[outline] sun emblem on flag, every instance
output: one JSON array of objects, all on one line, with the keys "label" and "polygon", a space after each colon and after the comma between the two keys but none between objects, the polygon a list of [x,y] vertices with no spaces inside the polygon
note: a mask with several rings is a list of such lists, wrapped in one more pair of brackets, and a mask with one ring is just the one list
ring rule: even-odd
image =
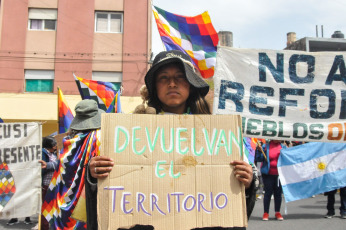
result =
[{"label": "sun emblem on flag", "polygon": [[324,171],[325,170],[327,165],[325,164],[327,163],[321,161],[317,163],[317,169],[321,171]]}]

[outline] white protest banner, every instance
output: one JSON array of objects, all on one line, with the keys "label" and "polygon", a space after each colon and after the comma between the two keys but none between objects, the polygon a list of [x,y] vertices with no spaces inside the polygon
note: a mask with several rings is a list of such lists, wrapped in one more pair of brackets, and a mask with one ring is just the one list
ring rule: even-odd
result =
[{"label": "white protest banner", "polygon": [[0,126],[0,208],[0,218],[3,219],[27,217],[36,214],[40,213],[41,205],[41,166],[38,162],[41,158],[42,126],[37,123],[1,123]]},{"label": "white protest banner", "polygon": [[218,47],[216,71],[214,78],[214,95],[213,114],[238,114],[242,116],[243,136],[285,140],[333,142],[346,142],[346,87],[345,52],[324,52],[312,53],[300,51],[239,49],[234,48]]},{"label": "white protest banner", "polygon": [[217,226],[231,227],[236,226],[247,226],[246,205],[245,200],[244,187],[234,176],[233,167],[228,164],[233,160],[242,158],[242,136],[240,128],[240,116],[230,115],[174,115],[102,114],[101,153],[114,159],[115,164],[110,175],[104,180],[98,180],[98,221],[100,230],[117,229],[121,227],[128,227],[136,224],[151,225],[157,230],[189,230],[196,227]]}]

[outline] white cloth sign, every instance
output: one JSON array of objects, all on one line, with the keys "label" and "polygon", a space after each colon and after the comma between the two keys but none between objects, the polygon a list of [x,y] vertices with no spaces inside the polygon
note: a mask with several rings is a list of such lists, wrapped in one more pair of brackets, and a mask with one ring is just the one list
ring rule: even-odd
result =
[{"label": "white cloth sign", "polygon": [[311,52],[280,50],[261,50],[218,47],[216,71],[214,78],[214,98],[213,113],[218,114],[240,114],[242,118],[243,132],[244,136],[284,140],[335,142],[346,142],[346,83],[345,52]]},{"label": "white cloth sign", "polygon": [[40,213],[41,203],[41,167],[38,161],[41,157],[42,128],[40,124],[36,123],[0,123],[0,188],[1,192],[0,197],[0,218],[4,219],[25,217]]}]

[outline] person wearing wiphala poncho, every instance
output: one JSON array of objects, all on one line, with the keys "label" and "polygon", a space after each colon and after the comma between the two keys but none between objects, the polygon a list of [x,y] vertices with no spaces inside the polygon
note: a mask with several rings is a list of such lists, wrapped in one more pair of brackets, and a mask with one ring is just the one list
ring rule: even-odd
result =
[{"label": "person wearing wiphala poncho", "polygon": [[[189,57],[181,51],[165,51],[158,54],[155,58],[152,66],[147,73],[145,77],[145,87],[141,89],[142,97],[149,107],[145,107],[145,103],[136,107],[135,113],[174,114],[211,114],[209,106],[205,98],[209,90],[209,86],[201,77],[197,75],[191,62]],[[230,163],[234,167],[236,178],[245,185],[247,198],[247,211],[249,216],[253,208],[255,200],[255,186],[252,166],[243,161],[234,161]],[[113,160],[104,156],[99,156],[91,159],[89,163],[87,176],[89,176],[87,183],[93,190],[93,195],[88,198],[96,197],[97,181],[98,178],[104,178],[108,176],[114,164]],[[97,229],[97,225],[96,202],[91,206],[87,206],[88,218],[88,229]],[[151,226],[135,225],[132,229],[155,229]],[[246,229],[236,227],[232,228],[212,227],[202,228],[205,229]],[[89,213],[93,214],[89,220]]]},{"label": "person wearing wiphala poncho", "polygon": [[[95,100],[83,100],[76,104],[75,110],[76,115],[71,124],[67,135],[63,140],[63,147],[60,153],[57,169],[54,173],[46,194],[42,207],[42,212],[53,229],[86,229],[85,218],[80,218],[78,222],[75,217],[77,204],[81,203],[83,207],[83,190],[85,183],[86,166],[90,159],[99,155],[101,119],[101,114],[105,112],[99,109]],[[86,200],[87,205],[90,201]]]}]

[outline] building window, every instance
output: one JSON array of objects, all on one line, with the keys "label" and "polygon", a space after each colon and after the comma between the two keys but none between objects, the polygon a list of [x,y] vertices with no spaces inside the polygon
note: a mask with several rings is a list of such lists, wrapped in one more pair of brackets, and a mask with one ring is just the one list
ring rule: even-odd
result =
[{"label": "building window", "polygon": [[54,71],[52,70],[25,70],[25,91],[28,92],[53,92],[54,80]]},{"label": "building window", "polygon": [[123,15],[122,13],[106,12],[96,12],[95,15],[95,32],[106,33],[121,33],[122,31]]},{"label": "building window", "polygon": [[120,72],[113,72],[97,71],[93,71],[92,74],[92,80],[99,81],[108,82],[110,82],[116,87],[117,91],[120,87],[122,82],[122,73]]},{"label": "building window", "polygon": [[57,10],[53,9],[31,9],[33,8],[29,9],[29,16],[28,29],[31,30],[47,30],[52,31],[56,30],[57,12]]}]

